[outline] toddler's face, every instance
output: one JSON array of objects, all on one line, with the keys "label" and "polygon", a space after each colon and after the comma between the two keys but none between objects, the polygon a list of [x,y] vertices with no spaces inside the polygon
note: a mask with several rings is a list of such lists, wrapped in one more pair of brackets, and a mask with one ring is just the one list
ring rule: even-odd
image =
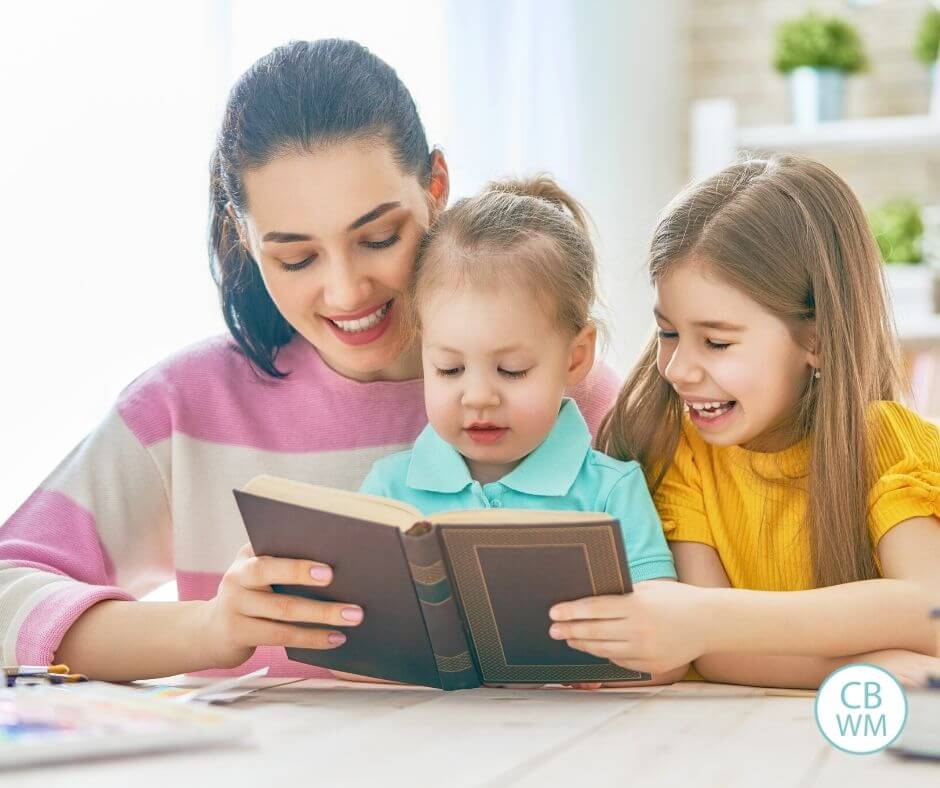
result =
[{"label": "toddler's face", "polygon": [[[566,387],[578,383],[590,369],[594,348],[594,329],[586,329],[573,339],[555,326],[534,296],[508,286],[499,291],[450,290],[432,294],[421,310],[422,342],[426,405],[429,421],[439,435],[463,455],[474,478],[499,479],[545,439],[554,424]],[[584,353],[591,355],[585,364]]]},{"label": "toddler's face", "polygon": [[[813,352],[796,341],[787,323],[737,289],[708,274],[707,268],[690,260],[657,283],[655,312],[659,330],[658,366],[660,374],[670,382],[688,408],[692,421],[705,441],[717,445],[739,445],[763,451],[775,451],[786,447],[793,440],[781,427],[788,422],[817,362]],[[805,344],[810,344],[808,330]]]}]

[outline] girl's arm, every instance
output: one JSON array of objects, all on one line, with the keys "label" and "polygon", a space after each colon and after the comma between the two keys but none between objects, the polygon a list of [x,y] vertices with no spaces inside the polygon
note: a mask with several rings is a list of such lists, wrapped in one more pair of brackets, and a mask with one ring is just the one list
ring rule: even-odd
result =
[{"label": "girl's arm", "polygon": [[[851,662],[880,649],[903,650],[903,656],[934,654],[935,637],[928,613],[940,597],[937,565],[940,560],[940,523],[933,517],[911,519],[894,527],[878,545],[885,578],[793,593],[732,589],[715,550],[703,544],[673,542],[680,582],[676,584],[647,584],[629,596],[590,597],[557,605],[549,613],[556,623],[552,636],[566,640],[571,646],[614,661],[625,667],[657,673],[693,659],[703,675],[714,680],[758,684],[777,682],[789,686],[813,686],[851,654]],[[904,669],[937,668],[938,658],[923,656],[918,665]]]},{"label": "girl's arm", "polygon": [[[830,657],[859,654],[876,649],[899,648],[931,655],[936,647],[936,636],[928,612],[940,602],[940,520],[928,517],[911,519],[896,526],[881,540],[878,550],[885,578],[796,592],[772,592],[717,588],[703,597],[704,610],[710,621],[707,636],[708,652],[821,656]],[[715,576],[716,564],[728,584],[716,552],[710,546],[674,543],[682,546],[683,559],[676,557],[680,578],[684,580],[683,571]]]},{"label": "girl's arm", "polygon": [[[902,650],[893,650],[840,657],[782,657],[742,654],[704,654],[695,661],[695,668],[704,679],[731,684],[744,684],[763,687],[795,687],[814,689],[834,670],[851,662],[866,662],[878,665],[913,683],[919,683],[930,661],[922,655]],[[673,542],[672,547],[680,577],[686,582],[695,585],[729,589],[731,585],[716,552],[710,546],[691,542]]]}]

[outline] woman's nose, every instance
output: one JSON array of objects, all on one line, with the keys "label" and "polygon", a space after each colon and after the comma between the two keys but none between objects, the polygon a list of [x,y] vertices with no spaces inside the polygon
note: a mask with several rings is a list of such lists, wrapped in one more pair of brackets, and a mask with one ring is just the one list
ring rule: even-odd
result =
[{"label": "woman's nose", "polygon": [[334,257],[330,262],[327,273],[328,278],[324,287],[324,301],[331,308],[343,311],[353,311],[363,307],[371,294],[371,285],[368,277],[362,276],[353,264],[346,257]]}]

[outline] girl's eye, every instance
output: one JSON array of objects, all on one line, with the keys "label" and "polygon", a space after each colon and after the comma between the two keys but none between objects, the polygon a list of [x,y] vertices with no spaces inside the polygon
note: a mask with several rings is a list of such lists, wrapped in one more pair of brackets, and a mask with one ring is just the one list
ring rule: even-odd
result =
[{"label": "girl's eye", "polygon": [[306,258],[296,263],[288,263],[283,261],[279,261],[282,269],[286,271],[299,271],[306,267],[316,259],[316,255],[311,255]]},{"label": "girl's eye", "polygon": [[513,371],[499,368],[499,372],[504,376],[511,379],[517,379],[524,378],[528,373],[528,369]]},{"label": "girl's eye", "polygon": [[676,339],[679,335],[675,332],[668,332],[662,329],[658,329],[657,335],[660,340],[669,340]]},{"label": "girl's eye", "polygon": [[367,241],[363,242],[365,246],[371,249],[385,249],[397,243],[400,239],[400,235],[396,232],[385,239],[377,241]]},{"label": "girl's eye", "polygon": [[436,368],[437,372],[440,376],[448,377],[452,377],[458,375],[462,371],[460,367],[455,367],[453,368]]},{"label": "girl's eye", "polygon": [[710,348],[716,350],[724,350],[728,348],[731,343],[722,343],[714,342],[711,340],[706,340],[706,345]]}]

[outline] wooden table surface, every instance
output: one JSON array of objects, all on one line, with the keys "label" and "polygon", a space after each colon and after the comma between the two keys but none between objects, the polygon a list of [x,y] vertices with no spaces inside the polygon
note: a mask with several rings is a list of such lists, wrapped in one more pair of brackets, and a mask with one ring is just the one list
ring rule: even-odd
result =
[{"label": "wooden table surface", "polygon": [[0,778],[3,788],[104,787],[133,788],[207,786],[409,786],[629,786],[801,786],[912,788],[940,785],[940,762],[901,759],[887,752],[860,757],[837,751],[823,739],[814,721],[812,692],[783,695],[773,690],[691,682],[664,687],[593,691],[558,688],[526,689],[485,689],[448,693],[411,687],[386,687],[331,681],[259,680],[257,691],[231,704],[230,713],[248,721],[252,735],[239,745],[6,772]]}]

